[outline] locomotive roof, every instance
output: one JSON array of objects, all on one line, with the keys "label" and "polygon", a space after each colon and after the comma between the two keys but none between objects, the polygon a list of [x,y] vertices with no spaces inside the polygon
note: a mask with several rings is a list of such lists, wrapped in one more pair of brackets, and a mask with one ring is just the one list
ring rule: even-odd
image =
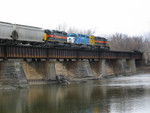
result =
[{"label": "locomotive roof", "polygon": [[2,22],[2,24],[15,25],[17,26],[30,28],[33,29],[31,28],[37,29],[41,29],[43,28],[31,26],[18,24],[8,23],[10,22],[4,22],[0,21],[0,25]]},{"label": "locomotive roof", "polygon": [[95,38],[97,38],[106,39],[106,38],[98,36],[95,36]]},{"label": "locomotive roof", "polygon": [[6,22],[4,22],[0,21],[0,23],[5,24],[11,24],[12,26],[12,23]]}]

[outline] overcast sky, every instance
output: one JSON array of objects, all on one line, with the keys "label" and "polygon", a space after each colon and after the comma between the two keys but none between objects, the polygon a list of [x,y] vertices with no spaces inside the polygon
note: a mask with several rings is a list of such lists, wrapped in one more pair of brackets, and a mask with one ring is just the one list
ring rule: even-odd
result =
[{"label": "overcast sky", "polygon": [[93,29],[95,30],[97,35],[100,34],[106,34],[106,35],[118,32],[120,33],[124,33],[130,35],[142,35],[146,33],[146,32],[150,32],[150,0],[1,0],[0,7],[0,21],[8,22],[27,25],[35,26],[44,28],[55,29],[58,25],[62,24],[66,24],[70,27],[76,27],[76,28],[84,30],[89,29]]}]

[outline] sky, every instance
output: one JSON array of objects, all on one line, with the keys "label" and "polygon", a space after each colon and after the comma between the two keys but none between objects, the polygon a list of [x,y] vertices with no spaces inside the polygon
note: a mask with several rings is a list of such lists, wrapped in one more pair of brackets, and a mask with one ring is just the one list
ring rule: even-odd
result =
[{"label": "sky", "polygon": [[66,25],[69,27],[74,27],[78,29],[85,30],[90,29],[95,30],[95,34],[98,35],[107,35],[117,33],[121,33],[133,36],[142,35],[146,33],[150,32],[150,0],[1,0],[0,7],[0,21],[13,23],[33,26],[38,27],[40,27],[44,29],[55,29],[57,26],[62,25]]}]

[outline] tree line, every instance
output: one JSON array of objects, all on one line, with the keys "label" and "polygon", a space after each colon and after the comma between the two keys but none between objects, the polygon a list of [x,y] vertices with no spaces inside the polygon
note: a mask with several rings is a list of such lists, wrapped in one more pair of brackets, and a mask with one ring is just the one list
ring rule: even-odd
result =
[{"label": "tree line", "polygon": [[150,51],[149,47],[150,49],[150,41],[149,37],[145,36],[129,36],[125,34],[119,33],[115,33],[117,34],[114,34],[108,37],[109,43],[111,50],[122,51],[137,51],[144,52],[148,52]]}]

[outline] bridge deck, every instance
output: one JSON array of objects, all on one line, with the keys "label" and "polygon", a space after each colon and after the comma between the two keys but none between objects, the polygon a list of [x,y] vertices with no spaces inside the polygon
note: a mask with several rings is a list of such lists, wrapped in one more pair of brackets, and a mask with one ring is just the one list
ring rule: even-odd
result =
[{"label": "bridge deck", "polygon": [[31,58],[49,59],[57,59],[55,58],[62,59],[142,59],[142,53],[131,52],[127,52],[109,51],[100,51],[84,50],[70,49],[46,48],[39,47],[21,46],[0,46],[0,58],[10,59],[14,58],[14,59]]}]

